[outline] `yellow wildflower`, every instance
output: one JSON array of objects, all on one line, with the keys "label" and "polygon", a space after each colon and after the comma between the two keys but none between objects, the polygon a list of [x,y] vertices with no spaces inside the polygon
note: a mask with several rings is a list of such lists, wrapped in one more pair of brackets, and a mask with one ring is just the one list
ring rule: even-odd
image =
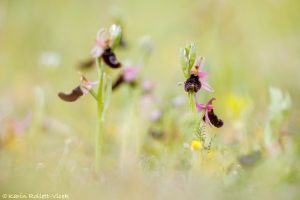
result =
[{"label": "yellow wildflower", "polygon": [[195,140],[194,139],[191,143],[191,147],[190,145],[191,150],[198,150],[202,149],[203,146],[201,141]]}]

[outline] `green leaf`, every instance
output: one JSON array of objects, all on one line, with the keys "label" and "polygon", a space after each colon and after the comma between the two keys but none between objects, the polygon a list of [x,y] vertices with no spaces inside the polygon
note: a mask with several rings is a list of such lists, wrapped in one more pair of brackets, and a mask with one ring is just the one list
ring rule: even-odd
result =
[{"label": "green leaf", "polygon": [[105,77],[105,84],[103,86],[104,95],[103,98],[104,105],[103,106],[103,112],[102,117],[104,118],[110,103],[111,96],[112,90],[112,81],[110,76],[105,74],[104,79]]}]

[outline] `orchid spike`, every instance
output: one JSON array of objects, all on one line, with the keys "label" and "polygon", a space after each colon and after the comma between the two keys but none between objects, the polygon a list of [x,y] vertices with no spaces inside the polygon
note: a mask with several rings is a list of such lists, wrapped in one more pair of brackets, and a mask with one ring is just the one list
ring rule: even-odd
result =
[{"label": "orchid spike", "polygon": [[196,100],[196,107],[198,112],[201,112],[203,109],[205,112],[205,120],[204,120],[207,124],[212,125],[209,118],[208,113],[210,111],[213,109],[212,103],[215,99],[216,101],[216,98],[211,98],[206,104],[200,103],[199,104]]}]

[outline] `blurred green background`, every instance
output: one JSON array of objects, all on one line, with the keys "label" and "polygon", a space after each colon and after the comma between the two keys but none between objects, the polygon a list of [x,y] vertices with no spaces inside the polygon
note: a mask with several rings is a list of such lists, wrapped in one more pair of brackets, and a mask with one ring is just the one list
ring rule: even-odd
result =
[{"label": "blurred green background", "polygon": [[[94,44],[96,31],[101,27],[108,27],[119,18],[124,28],[124,35],[129,48],[118,52],[118,57],[121,61],[126,60],[136,61],[139,57],[138,40],[143,35],[150,35],[155,45],[153,53],[143,71],[143,76],[157,82],[156,95],[162,99],[163,105],[171,104],[169,97],[184,94],[182,88],[177,87],[176,83],[183,80],[179,58],[179,49],[188,43],[196,42],[198,54],[206,57],[206,70],[210,72],[209,82],[216,91],[213,95],[217,98],[216,107],[224,118],[225,126],[219,135],[234,133],[234,123],[226,100],[232,96],[238,96],[250,104],[252,114],[243,123],[251,137],[252,132],[261,132],[264,128],[270,100],[268,91],[270,86],[278,87],[283,91],[289,93],[293,102],[289,121],[285,127],[296,143],[299,139],[300,117],[299,113],[300,87],[300,0],[247,0],[243,1],[223,0],[111,0],[43,0],[0,0],[0,115],[2,122],[1,131],[4,136],[4,120],[8,118],[20,119],[32,112],[35,126],[30,131],[46,132],[46,140],[42,140],[41,155],[28,165],[20,165],[21,171],[32,168],[31,164],[43,160],[43,156],[55,158],[62,152],[65,139],[70,137],[81,138],[77,149],[83,148],[87,155],[93,156],[93,134],[96,124],[96,105],[92,98],[86,97],[75,103],[69,104],[61,101],[57,96],[58,91],[70,91],[78,82],[77,65],[88,58],[90,50]],[[130,101],[128,94],[123,90],[113,95],[107,125],[115,133],[126,114],[123,103]],[[8,183],[6,177],[10,172],[6,170],[16,161],[6,151],[2,151],[0,175],[6,190],[18,188],[18,178]],[[11,145],[12,152],[23,153],[31,144],[18,143]],[[80,163],[84,166],[89,166],[90,158],[80,158]],[[39,123],[46,119],[47,123],[40,127]],[[95,78],[95,74],[88,72],[88,77]],[[75,161],[69,165],[80,166]],[[116,72],[110,72],[114,77]],[[211,94],[205,94],[208,99]]]}]

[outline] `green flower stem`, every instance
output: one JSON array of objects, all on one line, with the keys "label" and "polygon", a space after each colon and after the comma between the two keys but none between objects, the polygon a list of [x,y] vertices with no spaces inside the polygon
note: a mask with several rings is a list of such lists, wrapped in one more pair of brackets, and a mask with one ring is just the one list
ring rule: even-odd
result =
[{"label": "green flower stem", "polygon": [[190,108],[193,113],[197,113],[196,109],[196,105],[195,94],[194,92],[188,92],[189,104]]},{"label": "green flower stem", "polygon": [[96,61],[99,77],[99,84],[98,93],[96,97],[97,99],[97,129],[95,141],[95,169],[97,173],[98,173],[100,169],[101,159],[101,154],[103,142],[104,130],[104,116],[103,118],[104,112],[103,114],[104,108],[103,96],[104,88],[103,90],[104,78],[104,69],[102,64],[98,58]]}]

